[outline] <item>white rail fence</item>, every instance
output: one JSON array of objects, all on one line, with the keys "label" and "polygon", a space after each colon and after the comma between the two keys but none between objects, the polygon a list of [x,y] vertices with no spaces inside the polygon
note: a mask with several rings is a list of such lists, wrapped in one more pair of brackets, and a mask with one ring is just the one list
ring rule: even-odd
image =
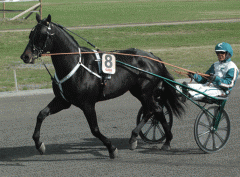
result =
[{"label": "white rail fence", "polygon": [[[40,13],[41,18],[42,20],[42,0],[0,0],[0,3],[4,4],[3,5],[3,9],[1,10],[0,11],[1,12],[3,13],[3,18],[6,18],[6,13],[17,12],[21,12],[21,13],[12,18],[8,19],[11,20],[15,20],[27,13],[30,13],[24,18],[27,19],[32,13],[37,12],[35,13]],[[5,3],[22,2],[28,2],[30,1],[34,1],[39,2],[28,9],[27,8],[24,12],[24,10],[6,10],[6,5]],[[39,9],[38,11],[36,10]]]}]

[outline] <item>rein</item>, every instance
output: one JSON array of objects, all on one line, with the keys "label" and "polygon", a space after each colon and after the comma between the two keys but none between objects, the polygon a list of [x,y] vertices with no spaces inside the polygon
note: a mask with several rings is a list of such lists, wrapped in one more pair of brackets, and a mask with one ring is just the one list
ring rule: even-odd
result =
[{"label": "rein", "polygon": [[63,29],[68,31],[77,36],[86,42],[90,45],[95,48],[98,48],[86,39],[77,34],[63,26],[59,24],[52,22],[51,23]]},{"label": "rein", "polygon": [[[196,72],[174,65],[158,60],[151,57],[139,55],[131,54],[120,53],[112,52],[104,52],[108,54],[123,55],[128,56],[141,57],[149,59],[160,63],[174,67],[178,69],[180,69],[184,71],[192,73],[196,73]],[[75,55],[80,53],[78,52],[74,52],[70,53],[55,53],[49,54],[51,53],[43,54],[42,55],[42,56],[46,56],[63,55]],[[208,74],[198,73],[197,74],[205,78],[209,77],[209,75]],[[96,52],[81,52],[81,54],[95,54]],[[178,71],[174,70],[175,72],[179,73]],[[104,53],[102,52],[97,52],[99,53]],[[186,74],[187,76],[187,73],[184,73],[184,75]]]},{"label": "rein", "polygon": [[[175,65],[170,64],[159,60],[155,59],[154,58],[140,55],[130,54],[121,53],[111,52],[105,52],[105,53],[109,54],[122,55],[128,56],[141,57],[149,59],[163,64],[171,66],[184,71],[189,72],[194,74],[196,72],[179,67]],[[65,55],[88,54],[95,54],[96,52],[83,52],[79,53],[80,52],[64,53],[55,53],[49,54],[51,53],[43,54],[42,53],[43,49],[40,54],[42,56],[46,56],[61,55]],[[82,37],[70,30],[59,24],[52,22],[50,23],[52,23],[60,28],[68,31],[79,37],[93,47],[96,48],[96,46],[91,43],[86,39]],[[197,74],[207,79],[210,75],[201,73],[197,73]],[[98,52],[96,53],[104,53],[102,52]],[[174,71],[177,73],[178,73],[175,69]],[[49,31],[49,27],[51,29],[49,25],[48,29]],[[185,73],[183,74],[187,75],[187,73]],[[45,46],[47,41],[46,39]],[[49,34],[48,32],[48,36],[49,38]],[[182,75],[182,72],[180,72],[181,73]]]}]

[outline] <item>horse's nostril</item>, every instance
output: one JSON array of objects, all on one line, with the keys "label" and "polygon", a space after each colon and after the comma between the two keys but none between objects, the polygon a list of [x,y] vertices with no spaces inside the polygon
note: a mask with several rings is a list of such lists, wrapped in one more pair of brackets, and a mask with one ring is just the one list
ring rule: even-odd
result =
[{"label": "horse's nostril", "polygon": [[28,55],[21,55],[21,57],[20,57],[24,62],[28,62],[30,58]]},{"label": "horse's nostril", "polygon": [[29,60],[29,56],[27,55],[25,55],[24,59],[27,60]]}]

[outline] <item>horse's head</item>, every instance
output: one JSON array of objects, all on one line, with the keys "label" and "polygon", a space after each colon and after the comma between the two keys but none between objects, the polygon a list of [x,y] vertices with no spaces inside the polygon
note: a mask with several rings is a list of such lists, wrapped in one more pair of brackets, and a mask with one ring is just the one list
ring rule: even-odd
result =
[{"label": "horse's head", "polygon": [[52,42],[51,39],[52,35],[50,21],[51,23],[51,18],[50,14],[46,19],[41,20],[40,16],[37,13],[36,18],[36,19],[38,23],[32,30],[30,33],[29,38],[29,42],[26,47],[23,53],[20,58],[26,63],[31,63],[33,64],[35,60],[36,59],[41,56],[42,53],[45,53],[50,50]]}]

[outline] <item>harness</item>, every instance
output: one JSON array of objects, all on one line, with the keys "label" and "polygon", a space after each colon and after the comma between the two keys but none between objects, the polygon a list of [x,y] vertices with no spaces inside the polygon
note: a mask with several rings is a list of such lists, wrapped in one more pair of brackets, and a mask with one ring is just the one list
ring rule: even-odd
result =
[{"label": "harness", "polygon": [[[93,50],[97,59],[99,70],[99,74],[96,73],[91,70],[82,63],[81,50],[82,49],[78,48],[79,56],[79,61],[77,64],[68,75],[63,78],[64,79],[59,80],[59,79],[56,73],[55,74],[53,78],[52,76],[48,69],[43,61],[42,62],[51,77],[52,80],[58,85],[60,92],[61,96],[68,102],[68,101],[65,97],[63,93],[63,91],[62,84],[72,77],[76,72],[79,68],[81,66],[85,69],[90,73],[101,79],[102,79],[102,76],[98,75],[102,73],[101,70],[101,59],[98,52],[95,50]],[[51,26],[52,25],[48,24],[47,29],[47,37],[42,48],[37,46],[33,43],[32,42],[33,50],[37,51],[37,55],[36,58],[37,58],[42,55],[42,54],[44,50],[47,46],[47,43],[50,38],[50,36],[53,36],[54,34],[55,33],[51,34],[50,32],[51,30]],[[30,33],[30,38],[35,38],[35,34],[34,32],[35,26]],[[54,24],[62,28],[64,28],[57,24]],[[44,24],[39,23],[42,25]]]},{"label": "harness", "polygon": [[[60,90],[60,93],[63,98],[67,101],[68,101],[64,96],[63,91],[62,84],[66,81],[73,76],[80,66],[81,66],[89,72],[99,78],[102,79],[102,77],[85,66],[81,61],[81,52],[80,48],[78,48],[79,50],[79,62],[77,64],[68,75],[63,78],[64,79],[59,80],[56,73],[55,72],[54,79],[55,83],[57,84]],[[97,58],[97,54],[98,54],[99,57],[99,54],[98,53],[95,53],[95,54]]]},{"label": "harness", "polygon": [[95,62],[96,60],[98,64],[99,74],[103,73],[102,72],[102,64],[101,66],[102,61],[100,56],[98,52],[95,50],[92,51],[95,52],[96,59]]}]

